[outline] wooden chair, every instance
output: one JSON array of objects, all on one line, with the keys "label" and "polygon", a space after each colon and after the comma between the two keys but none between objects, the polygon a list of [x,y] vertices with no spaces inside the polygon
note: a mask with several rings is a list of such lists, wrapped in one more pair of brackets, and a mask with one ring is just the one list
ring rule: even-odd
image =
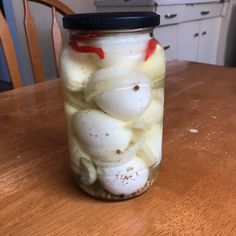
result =
[{"label": "wooden chair", "polygon": [[[24,23],[26,36],[32,67],[34,78],[36,83],[44,81],[43,68],[40,55],[39,45],[38,38],[34,21],[29,8],[28,1],[36,2],[47,6],[52,9],[52,22],[51,31],[53,43],[54,54],[57,67],[57,76],[58,74],[58,69],[59,55],[62,44],[62,38],[58,22],[56,16],[56,11],[63,15],[75,13],[71,9],[61,2],[57,0],[23,0],[24,6]],[[9,28],[7,23],[0,10],[0,40],[6,60],[11,78],[14,89],[15,88],[23,86],[23,84],[18,64],[15,50]]]}]

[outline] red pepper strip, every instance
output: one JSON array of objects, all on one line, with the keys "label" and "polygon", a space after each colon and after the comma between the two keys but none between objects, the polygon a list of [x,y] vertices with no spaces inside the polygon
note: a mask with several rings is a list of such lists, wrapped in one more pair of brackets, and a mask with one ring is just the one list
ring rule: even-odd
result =
[{"label": "red pepper strip", "polygon": [[157,40],[153,38],[149,40],[148,43],[148,44],[145,55],[145,61],[149,60],[148,59],[154,52],[158,43],[159,43],[158,40]]},{"label": "red pepper strip", "polygon": [[98,48],[91,46],[78,46],[76,41],[70,41],[69,44],[72,48],[74,50],[78,52],[87,53],[93,53],[97,54],[97,56],[101,59],[103,59],[105,56],[104,52],[102,48]]}]

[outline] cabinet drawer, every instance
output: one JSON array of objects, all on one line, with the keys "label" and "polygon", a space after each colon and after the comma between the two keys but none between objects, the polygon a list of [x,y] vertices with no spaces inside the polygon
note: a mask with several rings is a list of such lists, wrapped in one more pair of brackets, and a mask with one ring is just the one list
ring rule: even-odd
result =
[{"label": "cabinet drawer", "polygon": [[221,3],[210,3],[206,4],[195,4],[177,5],[163,6],[159,6],[157,10],[157,13],[159,13],[161,17],[161,21],[160,25],[167,25],[188,21],[195,20],[199,19],[199,20],[207,18],[220,16],[222,13],[223,8],[223,4]]},{"label": "cabinet drawer", "polygon": [[158,39],[165,50],[166,57],[169,58],[177,58],[177,43],[178,27],[180,26],[176,25],[170,25],[172,26],[159,27],[154,30],[154,36]]},{"label": "cabinet drawer", "polygon": [[183,17],[183,13],[185,5],[175,5],[171,6],[162,6],[158,7],[158,8],[156,12],[159,14],[160,14],[160,25],[167,25],[176,23],[181,22]]},{"label": "cabinet drawer", "polygon": [[211,4],[207,4],[185,5],[184,11],[183,14],[182,21],[187,21],[191,20],[204,19],[206,18],[220,16],[222,12],[223,6],[223,4],[219,3],[213,3]]}]

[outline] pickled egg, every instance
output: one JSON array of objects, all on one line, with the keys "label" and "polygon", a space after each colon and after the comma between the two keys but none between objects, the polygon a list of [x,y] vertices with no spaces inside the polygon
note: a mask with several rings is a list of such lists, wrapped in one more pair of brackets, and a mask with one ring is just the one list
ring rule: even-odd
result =
[{"label": "pickled egg", "polygon": [[95,46],[103,49],[105,53],[105,57],[103,60],[99,60],[96,55],[92,55],[95,64],[100,67],[107,67],[112,65],[123,64],[132,64],[134,65],[139,62],[143,61],[145,52],[147,45],[147,43],[150,38],[149,34],[144,34],[142,35],[138,34],[136,35],[135,33],[131,35],[113,36],[108,37],[100,38],[95,42],[94,41]]},{"label": "pickled egg", "polygon": [[88,151],[91,150],[95,151],[95,156],[96,154],[96,150],[98,150],[98,156],[103,156],[103,152],[115,151],[118,150],[122,151],[127,148],[132,138],[132,129],[126,127],[126,123],[110,116],[101,111],[93,109],[89,109],[85,110],[82,110],[76,113],[73,117],[73,122],[75,129],[77,135],[80,141],[86,146]]},{"label": "pickled egg", "polygon": [[122,165],[114,167],[102,168],[101,167],[98,171],[98,177],[101,183],[106,190],[113,194],[118,195],[122,194],[127,195],[134,193],[144,187],[148,179],[149,172],[147,167],[146,166],[144,161],[143,161],[139,158],[135,156],[130,160],[130,161]]},{"label": "pickled egg", "polygon": [[146,147],[144,147],[144,150],[148,156],[150,160],[148,161],[153,164],[155,163],[158,164],[161,162],[162,156],[162,125],[158,124],[154,125],[146,132],[144,139],[145,137],[145,143]]},{"label": "pickled egg", "polygon": [[150,102],[151,98],[151,90],[149,86],[147,85],[143,85],[137,84],[132,89],[132,87],[125,89],[117,89],[119,90],[105,92],[102,94],[97,95],[95,99],[96,104],[103,110],[113,116],[122,119],[127,119],[135,117],[140,115],[146,108]]},{"label": "pickled egg", "polygon": [[60,66],[61,70],[61,77],[64,85],[68,90],[73,91],[78,91],[82,90],[85,86],[87,82],[96,69],[96,67],[91,61],[88,56],[88,55],[75,52],[69,47],[67,47],[62,51],[61,56]]},{"label": "pickled egg", "polygon": [[[149,78],[143,73],[139,71],[132,68],[119,66],[113,66],[115,67],[110,67],[99,70],[95,73],[90,82],[90,84],[94,84],[94,101],[101,109],[109,114],[114,117],[121,119],[128,119],[141,115],[146,108],[149,104],[151,100],[151,82]],[[96,86],[97,88],[100,84],[100,91],[96,91]]]},{"label": "pickled egg", "polygon": [[140,138],[135,142],[132,140],[128,147],[126,149],[122,150],[118,149],[109,151],[106,151],[98,149],[93,149],[90,147],[88,148],[89,152],[93,157],[93,161],[95,162],[97,166],[106,167],[113,167],[124,164],[131,160],[138,152],[138,151],[142,149],[143,143],[143,138]]},{"label": "pickled egg", "polygon": [[135,127],[136,122],[138,125],[141,121],[142,122],[147,126],[149,126],[155,123],[160,123],[163,119],[164,98],[164,89],[162,88],[158,88],[160,89],[155,89],[155,91],[153,93],[153,97],[154,97],[151,102],[147,108],[139,118],[135,121],[134,120],[133,127]]}]

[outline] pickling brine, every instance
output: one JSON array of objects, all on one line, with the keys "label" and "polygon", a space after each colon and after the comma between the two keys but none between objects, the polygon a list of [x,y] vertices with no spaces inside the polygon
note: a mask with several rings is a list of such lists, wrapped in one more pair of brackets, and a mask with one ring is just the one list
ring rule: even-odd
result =
[{"label": "pickling brine", "polygon": [[[160,18],[156,13],[136,13],[136,18],[129,17],[129,21],[135,21],[138,17],[143,19],[143,23],[130,28],[122,28],[120,20],[123,16],[127,20],[128,13],[109,14],[93,13],[93,17],[97,18],[96,24],[90,22],[87,14],[68,16],[64,18],[64,27],[70,29],[70,40],[61,53],[61,77],[63,85],[65,112],[67,119],[71,169],[74,177],[79,186],[86,192],[95,197],[107,200],[119,200],[131,198],[139,195],[146,191],[156,180],[159,165],[162,158],[162,138],[164,93],[165,59],[164,51],[157,39],[154,38],[152,32],[154,27],[146,26],[147,22],[146,15],[150,18]],[[106,17],[114,20],[114,28],[105,27],[101,17]],[[84,28],[86,19],[88,27]],[[77,20],[77,25],[72,23]]]}]

